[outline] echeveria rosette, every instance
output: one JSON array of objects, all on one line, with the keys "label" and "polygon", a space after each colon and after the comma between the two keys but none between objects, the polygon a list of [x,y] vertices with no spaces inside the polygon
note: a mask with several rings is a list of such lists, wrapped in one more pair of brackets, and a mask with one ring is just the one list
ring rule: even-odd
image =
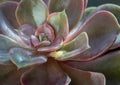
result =
[{"label": "echeveria rosette", "polygon": [[[99,9],[101,7],[95,8],[89,8],[85,10],[88,0],[75,0],[77,1],[69,0],[21,0],[21,2],[5,2],[0,4],[0,45],[0,84],[3,85],[7,84],[10,85],[70,85],[68,84],[75,85],[105,85],[105,80],[111,81],[108,74],[112,72],[111,76],[115,79],[119,78],[119,74],[116,78],[115,72],[111,70],[108,72],[106,70],[102,70],[101,65],[103,65],[102,61],[109,61],[109,57],[113,57],[120,53],[116,51],[111,56],[112,51],[108,52],[112,48],[113,50],[117,48],[115,40],[118,41],[117,35],[119,34],[119,23],[118,25],[119,19],[119,6],[115,7],[111,4],[109,9],[104,5]],[[92,62],[96,61],[99,64],[100,68],[98,66],[95,70],[91,69],[95,67],[90,64],[90,68],[89,65],[86,65],[86,62]],[[117,63],[116,63],[112,67],[108,65],[104,67],[114,69]],[[85,63],[86,66],[82,68],[81,63]],[[115,59],[112,59],[110,63],[114,64]],[[102,74],[104,72],[105,76]],[[113,10],[118,9],[115,11]],[[81,67],[78,66],[81,65]],[[100,56],[103,55],[105,56]],[[106,80],[105,78],[106,75]]]}]

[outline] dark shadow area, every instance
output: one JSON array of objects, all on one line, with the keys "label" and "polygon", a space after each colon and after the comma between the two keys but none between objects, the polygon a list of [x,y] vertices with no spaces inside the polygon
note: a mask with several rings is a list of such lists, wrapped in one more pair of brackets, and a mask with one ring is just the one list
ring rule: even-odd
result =
[{"label": "dark shadow area", "polygon": [[107,3],[111,3],[115,4],[120,5],[120,0],[88,0],[88,6],[96,6]]}]

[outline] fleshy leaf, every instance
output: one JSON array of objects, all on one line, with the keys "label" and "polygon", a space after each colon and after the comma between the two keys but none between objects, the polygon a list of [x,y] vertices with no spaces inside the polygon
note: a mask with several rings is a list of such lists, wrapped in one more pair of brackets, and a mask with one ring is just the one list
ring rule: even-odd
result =
[{"label": "fleshy leaf", "polygon": [[14,48],[10,50],[10,53],[9,51],[11,61],[19,68],[21,68],[33,65],[37,64],[41,64],[46,62],[47,60],[45,56],[40,55],[36,55],[32,54],[32,51],[30,51],[20,48]]},{"label": "fleshy leaf", "polygon": [[110,48],[111,49],[119,48],[120,46],[120,32],[117,36],[117,37],[114,43]]},{"label": "fleshy leaf", "polygon": [[12,26],[16,29],[17,29],[19,25],[18,25],[15,15],[15,11],[18,5],[18,2],[13,1],[15,2],[10,1],[12,2],[5,2],[1,4],[0,5],[0,9],[3,13],[4,15]]},{"label": "fleshy leaf", "polygon": [[[16,68],[13,64],[9,62],[10,63],[4,63],[6,64],[1,63],[3,64],[0,63],[0,83],[1,85],[1,80],[3,80],[7,74],[8,75],[11,71],[12,73],[15,69],[16,71]],[[0,60],[0,62],[1,62],[1,61]]]},{"label": "fleshy leaf", "polygon": [[93,71],[100,72],[104,73],[107,78],[110,79],[114,79],[118,80],[116,79],[120,80],[120,69],[119,71],[120,65],[120,61],[119,63],[120,59],[120,51],[115,51],[110,53],[103,55],[105,56],[100,56],[100,57],[95,59],[91,61],[81,62],[73,62],[75,61],[71,62],[67,62],[66,64],[68,64],[73,67],[78,69],[87,70]]},{"label": "fleshy leaf", "polygon": [[27,45],[32,46],[31,43],[30,39],[32,35],[36,34],[35,33],[35,29],[34,26],[33,26],[29,24],[25,24],[21,26],[20,25],[18,33],[20,37]]},{"label": "fleshy leaf", "polygon": [[85,1],[83,0],[74,0],[76,1],[72,0],[50,0],[49,7],[50,14],[51,13],[56,12],[60,12],[64,10],[65,8],[68,18],[70,30],[77,24],[81,17],[83,13],[84,9],[84,5]]},{"label": "fleshy leaf", "polygon": [[21,75],[25,72],[23,71],[30,70],[28,68],[26,69],[18,69],[20,70],[16,69],[15,70],[11,72],[2,79],[2,81],[0,81],[0,84],[3,85],[22,85],[20,83],[20,79]]},{"label": "fleshy leaf", "polygon": [[19,23],[20,25],[27,24],[31,24],[35,26],[36,27],[40,25],[45,22],[48,12],[47,7],[43,1],[41,0],[21,0],[21,1],[16,11],[16,15]]},{"label": "fleshy leaf", "polygon": [[67,74],[63,72],[63,71],[56,62],[57,61],[49,60],[48,63],[43,64],[35,67],[29,71],[27,71],[22,75],[21,80],[22,85],[38,85],[36,84],[43,85],[69,85],[70,81],[70,80],[67,75]]},{"label": "fleshy leaf", "polygon": [[[118,24],[117,20],[113,14],[107,11],[100,11],[98,12],[97,12],[92,16],[89,18],[88,19],[81,27],[79,30],[73,31],[69,34],[67,38],[66,38],[68,41],[73,38],[78,34],[80,33],[78,32],[83,32],[85,31],[88,35],[91,48],[89,49],[85,52],[81,54],[78,60],[89,60],[97,57],[103,53],[108,50],[108,48],[112,45],[115,40],[118,33],[120,29],[118,28],[120,28]],[[105,21],[104,23],[102,22]]]},{"label": "fleshy leaf", "polygon": [[[11,18],[10,18],[7,17],[9,16],[10,17],[10,16],[11,14],[11,17],[14,15],[13,12],[15,11],[12,11],[13,10],[14,6],[16,6],[17,3],[15,2],[6,2],[2,4],[0,4],[0,30],[2,33],[3,34],[7,35],[8,36],[16,41],[20,43],[20,45],[26,47],[22,40],[20,38],[15,30],[16,29],[12,26],[15,26],[11,24],[15,22],[17,22],[13,20],[12,22]],[[6,11],[2,10],[5,9],[6,9],[8,8],[10,10],[11,10],[10,14],[8,12],[7,10]],[[7,11],[8,14],[6,14],[6,12]],[[12,18],[12,20],[13,19],[15,18]],[[7,7],[7,8],[6,8],[6,5]]]},{"label": "fleshy leaf", "polygon": [[71,67],[64,64],[61,64],[61,65],[66,73],[70,76],[72,81],[71,80],[71,85],[106,85],[105,82],[105,78],[103,74],[99,73],[92,72],[79,70],[77,69],[75,69]]},{"label": "fleshy leaf", "polygon": [[17,42],[10,38],[4,35],[0,34],[0,42],[1,40],[0,45],[0,64],[7,62],[10,60],[10,57],[8,53],[11,48],[15,47],[19,47],[19,44],[18,46]]},{"label": "fleshy leaf", "polygon": [[42,47],[38,48],[38,51],[43,52],[51,52],[59,49],[59,47],[60,49],[63,44],[63,37],[59,36],[58,35],[54,41],[53,41],[51,45],[44,47]]},{"label": "fleshy leaf", "polygon": [[56,35],[62,35],[60,36],[64,37],[68,34],[69,30],[68,22],[66,12],[65,14],[65,9],[64,11],[56,13],[51,14],[48,19],[48,22],[52,25],[54,30],[55,30]]},{"label": "fleshy leaf", "polygon": [[38,85],[36,84],[43,85],[47,85],[47,79],[48,81],[47,75],[48,77],[46,66],[46,64],[42,64],[42,65],[37,66],[33,68],[32,69],[27,71],[23,73],[20,80],[22,85]]},{"label": "fleshy leaf", "polygon": [[15,47],[19,47],[19,44],[18,46],[17,42],[10,38],[4,35],[0,34],[0,42],[1,40],[0,45],[0,51],[4,51],[2,52],[7,51],[8,51],[12,48]]},{"label": "fleshy leaf", "polygon": [[50,82],[50,85],[69,85],[69,84],[71,80],[67,74],[63,71],[57,62],[53,60],[49,60],[48,64],[47,62],[48,66],[47,64],[48,75],[49,81],[47,82]]},{"label": "fleshy leaf", "polygon": [[[46,37],[48,39],[45,39],[52,42],[53,41],[55,37],[55,33],[54,30],[49,24],[45,23],[45,24],[40,25],[37,29],[35,33],[36,36],[40,38],[40,37],[43,38],[41,37]],[[44,39],[40,39],[40,41],[44,41]]]},{"label": "fleshy leaf", "polygon": [[62,49],[61,47],[58,51],[52,52],[50,53],[50,57],[51,56],[58,60],[74,60],[74,56],[79,55],[79,54],[84,52],[85,51],[89,48],[90,48],[88,41],[88,37],[86,33],[84,32],[80,34],[75,38],[71,41],[67,43],[63,44]]},{"label": "fleshy leaf", "polygon": [[19,46],[15,41],[4,35],[1,35],[0,33],[0,80],[2,78],[7,74],[15,69],[15,66],[8,61],[10,61],[10,57],[8,53],[11,48],[15,47],[19,47]]},{"label": "fleshy leaf", "polygon": [[[70,31],[71,34],[78,30],[79,28],[80,30],[81,25],[83,25],[85,21],[89,18],[91,12],[95,9],[97,8],[95,7],[89,7],[87,8],[86,8],[81,19],[78,23],[73,29],[71,33]],[[69,42],[69,38],[65,40],[67,41],[65,42]]]},{"label": "fleshy leaf", "polygon": [[100,6],[95,9],[91,14],[91,15],[96,12],[103,10],[109,11],[110,12],[115,15],[115,16],[119,23],[120,23],[120,6],[113,4],[104,4]]}]

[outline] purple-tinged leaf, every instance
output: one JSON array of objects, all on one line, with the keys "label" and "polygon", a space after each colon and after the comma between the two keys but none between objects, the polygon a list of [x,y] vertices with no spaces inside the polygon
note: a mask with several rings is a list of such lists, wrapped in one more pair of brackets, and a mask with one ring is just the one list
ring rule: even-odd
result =
[{"label": "purple-tinged leaf", "polygon": [[44,64],[37,66],[32,68],[32,69],[27,71],[22,74],[20,81],[21,81],[21,85],[47,85],[48,76],[46,66],[46,64]]},{"label": "purple-tinged leaf", "polygon": [[0,9],[3,13],[6,18],[12,26],[16,29],[18,29],[19,26],[16,19],[15,15],[15,11],[18,5],[18,2],[12,1],[10,2],[4,2],[0,4]]},{"label": "purple-tinged leaf", "polygon": [[48,14],[48,10],[46,5],[45,4],[42,0],[21,0],[21,1],[16,11],[16,15],[18,20],[18,22],[20,25],[27,24],[31,24],[35,26],[36,27],[42,24],[46,21],[46,18]]},{"label": "purple-tinged leaf", "polygon": [[113,49],[119,48],[120,46],[120,32],[117,36],[117,37],[114,43],[110,48],[110,50]]},{"label": "purple-tinged leaf", "polygon": [[69,85],[70,81],[70,80],[66,73],[63,72],[63,71],[59,66],[56,61],[50,60],[46,63],[38,66],[37,66],[32,69],[28,71],[27,71],[22,75],[21,80],[22,85]]},{"label": "purple-tinged leaf", "polygon": [[104,73],[107,78],[110,79],[114,79],[112,80],[116,79],[120,79],[120,68],[119,70],[120,66],[120,61],[119,63],[120,59],[120,51],[118,50],[119,51],[115,51],[104,55],[99,57],[100,58],[97,58],[91,61],[81,62],[79,62],[69,61],[65,63],[73,67],[74,68],[85,70],[89,71],[90,70],[91,71],[100,72]]},{"label": "purple-tinged leaf", "polygon": [[18,69],[20,70],[16,69],[8,74],[9,75],[4,76],[6,77],[1,80],[3,81],[0,81],[0,84],[3,85],[21,85],[20,82],[20,78],[23,73],[30,68],[26,68],[24,69]]},{"label": "purple-tinged leaf", "polygon": [[20,37],[27,45],[32,46],[31,43],[31,39],[30,41],[31,36],[35,34],[35,30],[34,26],[33,26],[29,24],[25,24],[21,26],[20,25],[18,33]]},{"label": "purple-tinged leaf", "polygon": [[[85,23],[84,22],[89,18],[91,12],[95,9],[97,8],[95,7],[90,7],[86,8],[81,19],[78,23],[73,29],[73,31],[72,29],[69,35],[74,34],[74,32],[75,32],[80,29],[81,25]],[[66,42],[69,42],[69,38],[68,39],[67,37]],[[69,36],[68,35],[68,37],[69,37]],[[71,39],[72,39],[72,38],[71,37]]]},{"label": "purple-tinged leaf", "polygon": [[88,37],[86,33],[84,32],[80,34],[75,38],[71,41],[67,43],[64,43],[62,47],[62,49],[61,47],[58,51],[52,52],[51,51],[50,56],[56,59],[61,61],[70,60],[74,60],[75,56],[76,56],[82,53],[88,49],[90,48],[88,41]]},{"label": "purple-tinged leaf", "polygon": [[82,15],[84,10],[85,2],[87,1],[81,0],[50,0],[49,5],[49,9],[50,13],[57,12],[62,12],[60,11],[66,10],[66,11],[68,18],[70,30],[76,25],[81,18]]},{"label": "purple-tinged leaf", "polygon": [[47,6],[49,1],[49,0],[42,0],[44,1]]},{"label": "purple-tinged leaf", "polygon": [[30,40],[34,47],[38,46],[40,42],[36,36],[32,35],[31,36]]},{"label": "purple-tinged leaf", "polygon": [[54,27],[53,28],[55,31],[56,36],[59,35],[63,37],[66,37],[69,31],[68,21],[67,16],[65,12],[65,9],[64,11],[51,14],[50,16],[49,14],[48,23],[50,24]]},{"label": "purple-tinged leaf", "polygon": [[117,20],[113,14],[107,11],[100,11],[98,12],[97,12],[92,16],[89,18],[88,19],[81,27],[82,28],[78,29],[77,28],[70,32],[71,33],[67,36],[66,40],[69,41],[75,37],[75,36],[81,32],[86,32],[88,35],[91,48],[87,50],[87,51],[83,53],[79,56],[78,60],[82,60],[84,61],[92,59],[97,57],[103,53],[108,50],[108,49],[113,43],[114,42],[119,31],[119,26]]},{"label": "purple-tinged leaf", "polygon": [[10,58],[13,64],[14,63],[18,68],[18,69],[29,66],[37,64],[42,64],[46,62],[47,60],[47,58],[45,56],[41,55],[36,55],[31,52],[33,51],[29,51],[21,48],[14,48],[10,50],[9,55],[10,53]]},{"label": "purple-tinged leaf", "polygon": [[[26,46],[20,38],[15,30],[14,26],[13,28],[14,24],[12,27],[12,24],[7,20],[10,20],[6,17],[10,14],[8,12],[8,15],[6,15],[3,9],[7,8],[5,7],[8,6],[8,7],[10,11],[10,7],[12,11],[12,9],[11,7],[12,4],[10,3],[13,3],[13,2],[6,2],[7,3],[0,4],[0,29],[2,33],[3,34],[4,34],[15,40],[15,41],[20,43],[22,47],[23,46],[26,47]],[[7,5],[8,4],[10,4],[11,4],[11,5]],[[14,2],[14,4],[13,5],[16,3]],[[13,19],[14,19],[14,18],[13,17]]]},{"label": "purple-tinged leaf", "polygon": [[99,11],[104,10],[108,11],[115,15],[115,16],[119,23],[120,23],[120,17],[119,19],[120,15],[120,6],[113,4],[105,4],[101,5],[94,10],[90,15],[94,14],[94,13]]},{"label": "purple-tinged leaf", "polygon": [[86,71],[82,71],[82,70],[75,69],[67,65],[63,64],[61,64],[61,65],[66,73],[70,76],[71,80],[71,85],[106,85],[105,82],[106,81],[104,75],[100,73]]},{"label": "purple-tinged leaf", "polygon": [[53,41],[55,37],[55,33],[54,30],[49,24],[45,23],[46,24],[41,25],[36,29],[35,34],[37,37],[41,38],[40,41],[44,41],[44,39],[42,40],[43,37],[48,38],[46,39],[52,42]]},{"label": "purple-tinged leaf", "polygon": [[51,45],[44,47],[42,47],[38,48],[38,51],[43,52],[51,52],[59,49],[63,44],[63,37],[59,36],[58,35],[54,41],[53,41]]},{"label": "purple-tinged leaf", "polygon": [[[101,10],[105,10],[110,12],[114,14],[120,25],[120,17],[119,19],[120,15],[120,6],[113,4],[105,4],[103,5],[102,5],[96,8],[90,15],[92,15],[92,14]],[[116,40],[112,47],[110,48],[112,49],[120,47],[119,43],[120,45],[119,36],[120,35],[118,35]]]},{"label": "purple-tinged leaf", "polygon": [[49,85],[69,85],[69,84],[71,80],[67,74],[62,70],[57,62],[53,60],[49,60],[47,64],[48,64],[47,66],[48,76],[49,81],[48,79]]}]

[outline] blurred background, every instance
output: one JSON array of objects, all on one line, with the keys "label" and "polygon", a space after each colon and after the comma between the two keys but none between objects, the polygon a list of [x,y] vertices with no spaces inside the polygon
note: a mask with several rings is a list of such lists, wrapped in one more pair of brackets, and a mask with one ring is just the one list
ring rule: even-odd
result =
[{"label": "blurred background", "polygon": [[106,3],[113,3],[119,5],[120,5],[120,0],[88,0],[88,6],[96,6]]},{"label": "blurred background", "polygon": [[[120,5],[120,0],[88,0],[88,6],[96,6],[106,3],[113,3],[119,5]],[[21,1],[19,0],[0,0],[0,2],[7,1]]]}]

